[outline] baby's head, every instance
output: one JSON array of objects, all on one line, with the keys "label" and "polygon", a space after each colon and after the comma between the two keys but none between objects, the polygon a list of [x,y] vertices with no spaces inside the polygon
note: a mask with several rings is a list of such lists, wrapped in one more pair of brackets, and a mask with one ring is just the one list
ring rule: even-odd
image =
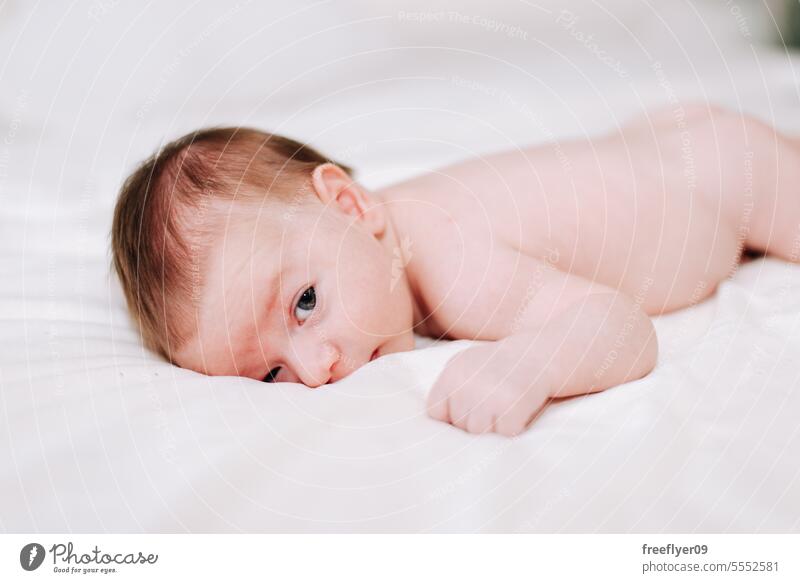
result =
[{"label": "baby's head", "polygon": [[235,375],[281,382],[301,382],[312,387],[339,380],[376,356],[413,348],[413,301],[404,276],[398,283],[391,218],[384,204],[351,179],[348,168],[293,140],[247,128],[215,128],[192,133],[168,144],[140,166],[124,183],[114,214],[112,236],[113,261],[131,311],[146,345],[177,365],[211,375]]}]

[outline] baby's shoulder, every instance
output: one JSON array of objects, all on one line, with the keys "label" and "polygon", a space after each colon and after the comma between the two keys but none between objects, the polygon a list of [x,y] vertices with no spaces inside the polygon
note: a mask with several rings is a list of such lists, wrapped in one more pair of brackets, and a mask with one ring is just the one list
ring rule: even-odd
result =
[{"label": "baby's shoulder", "polygon": [[400,239],[407,262],[405,269],[413,290],[425,314],[427,335],[459,339],[499,339],[507,334],[519,309],[520,299],[529,296],[532,283],[536,284],[546,277],[549,271],[557,269],[545,259],[535,258],[514,248],[501,239],[467,221],[454,220],[440,220],[431,230],[420,229],[415,235],[404,234]]}]

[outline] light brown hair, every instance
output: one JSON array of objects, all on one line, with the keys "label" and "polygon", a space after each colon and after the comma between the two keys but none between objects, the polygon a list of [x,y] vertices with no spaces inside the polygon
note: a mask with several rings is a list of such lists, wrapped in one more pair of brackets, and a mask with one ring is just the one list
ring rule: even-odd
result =
[{"label": "light brown hair", "polygon": [[[217,202],[237,203],[246,201],[285,203],[291,199],[311,195],[302,185],[308,185],[314,168],[331,160],[310,147],[288,138],[249,128],[229,127],[204,129],[186,135],[166,145],[140,165],[123,184],[115,209],[112,230],[113,267],[119,277],[131,315],[138,326],[145,345],[172,362],[172,354],[191,338],[191,324],[196,302],[203,285],[201,258],[215,242],[213,237],[218,221],[214,211]],[[339,164],[347,173],[352,173],[350,168]]]}]

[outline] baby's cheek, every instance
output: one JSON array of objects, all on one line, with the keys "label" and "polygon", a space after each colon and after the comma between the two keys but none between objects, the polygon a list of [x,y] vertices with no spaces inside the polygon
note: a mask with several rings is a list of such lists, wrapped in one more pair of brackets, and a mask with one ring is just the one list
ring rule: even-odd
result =
[{"label": "baby's cheek", "polygon": [[354,321],[359,322],[363,332],[373,335],[379,335],[396,334],[402,313],[397,302],[391,293],[381,285],[374,285],[367,289],[360,288],[358,305],[354,307]]},{"label": "baby's cheek", "polygon": [[363,285],[350,286],[346,287],[341,285],[333,291],[338,300],[330,315],[337,323],[337,327],[361,334],[374,332],[375,323],[380,321],[382,316],[380,304],[374,301],[372,290],[365,289]]}]

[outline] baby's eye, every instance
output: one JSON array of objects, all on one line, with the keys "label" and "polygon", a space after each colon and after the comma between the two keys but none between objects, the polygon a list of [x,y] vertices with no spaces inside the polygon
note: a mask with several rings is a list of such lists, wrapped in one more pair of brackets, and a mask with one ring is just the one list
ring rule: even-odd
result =
[{"label": "baby's eye", "polygon": [[280,370],[281,367],[276,367],[271,370],[268,373],[264,378],[263,381],[264,382],[270,383],[275,382],[275,379]]},{"label": "baby's eye", "polygon": [[295,317],[301,322],[305,321],[310,316],[316,305],[316,294],[313,286],[306,289],[298,301],[295,310]]}]

